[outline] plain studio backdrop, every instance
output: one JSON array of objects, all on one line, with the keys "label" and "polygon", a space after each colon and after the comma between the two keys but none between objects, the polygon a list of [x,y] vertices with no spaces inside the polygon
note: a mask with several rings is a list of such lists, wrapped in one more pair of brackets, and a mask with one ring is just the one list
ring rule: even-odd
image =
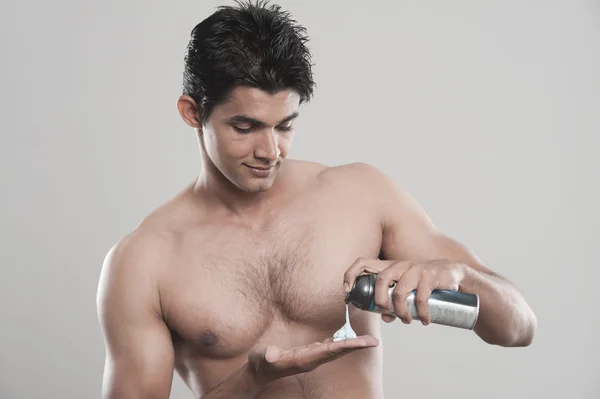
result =
[{"label": "plain studio backdrop", "polygon": [[[600,4],[596,1],[287,1],[279,1],[308,30],[318,86],[313,101],[303,107],[291,156],[332,165],[358,161],[372,163],[414,194],[441,230],[466,244],[488,265],[514,282],[535,310],[540,325],[534,343],[528,348],[502,348],[484,344],[472,332],[440,326],[403,325],[399,322],[383,325],[385,398],[600,398],[598,260],[599,199],[600,67]],[[175,107],[181,88],[184,52],[191,29],[226,1],[4,1],[0,7],[1,157],[0,161],[2,225],[0,291],[0,398],[99,398],[105,349],[96,314],[96,291],[102,261],[109,248],[150,212],[192,181],[200,167],[195,133],[181,119]],[[176,374],[171,398],[193,397]]]}]

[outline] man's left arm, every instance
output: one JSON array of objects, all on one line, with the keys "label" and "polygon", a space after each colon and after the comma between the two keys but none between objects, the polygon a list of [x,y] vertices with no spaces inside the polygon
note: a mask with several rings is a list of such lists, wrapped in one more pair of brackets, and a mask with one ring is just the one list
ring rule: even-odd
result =
[{"label": "man's left arm", "polygon": [[[537,325],[536,317],[522,295],[510,281],[494,272],[458,241],[438,231],[423,209],[411,195],[373,167],[361,165],[362,171],[358,174],[374,192],[382,224],[382,242],[380,260],[359,259],[347,272],[344,278],[345,283],[351,284],[358,275],[364,272],[378,273],[379,284],[386,285],[393,281],[398,281],[393,304],[399,303],[399,317],[405,322],[411,322],[411,317],[405,302],[406,295],[416,289],[416,305],[419,316],[426,323],[430,320],[427,301],[433,289],[451,289],[478,294],[480,298],[480,312],[474,331],[486,343],[503,346],[527,346],[532,342]],[[380,290],[380,295],[374,300],[387,304],[387,289]]]}]

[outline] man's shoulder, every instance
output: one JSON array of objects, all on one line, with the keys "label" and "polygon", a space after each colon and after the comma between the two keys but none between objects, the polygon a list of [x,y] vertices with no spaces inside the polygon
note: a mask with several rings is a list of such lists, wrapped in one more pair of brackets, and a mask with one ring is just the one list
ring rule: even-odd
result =
[{"label": "man's shoulder", "polygon": [[292,165],[292,169],[301,171],[305,173],[313,174],[321,177],[338,179],[342,179],[352,177],[365,178],[367,179],[375,177],[385,177],[381,170],[371,164],[364,162],[354,162],[335,165],[329,165],[322,163],[311,161],[291,159],[286,161]]},{"label": "man's shoulder", "polygon": [[146,268],[155,268],[167,265],[176,256],[179,245],[190,229],[196,229],[203,224],[207,212],[201,197],[193,194],[193,186],[189,186],[184,189],[145,215],[134,228],[121,237],[108,251],[105,263],[116,264],[120,267],[133,268],[137,266]]},{"label": "man's shoulder", "polygon": [[389,182],[389,178],[378,168],[368,163],[362,162],[352,162],[324,168],[320,174],[320,178],[326,183],[351,188],[355,188],[359,187],[366,188],[375,188],[378,186],[382,187]]},{"label": "man's shoulder", "polygon": [[166,264],[174,250],[174,238],[166,231],[161,231],[153,227],[142,224],[116,242],[108,251],[103,262],[102,271],[104,275],[118,275],[124,278],[131,279],[135,279],[141,276],[156,276],[160,267]]},{"label": "man's shoulder", "polygon": [[326,168],[321,174],[322,186],[334,196],[351,199],[355,203],[360,203],[362,207],[373,209],[380,213],[382,219],[389,217],[390,212],[394,212],[404,204],[410,206],[412,199],[406,190],[389,175],[374,165],[364,162],[354,162]]}]

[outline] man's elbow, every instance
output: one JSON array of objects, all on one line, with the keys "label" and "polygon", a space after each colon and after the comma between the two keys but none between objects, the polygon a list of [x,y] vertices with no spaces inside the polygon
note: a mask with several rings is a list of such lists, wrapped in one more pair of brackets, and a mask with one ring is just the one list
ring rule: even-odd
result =
[{"label": "man's elbow", "polygon": [[497,344],[504,347],[526,347],[532,345],[535,334],[535,326],[529,329],[515,334],[510,338],[502,342]]},{"label": "man's elbow", "polygon": [[532,345],[537,329],[537,320],[534,314],[531,313],[527,320],[520,325],[503,331],[498,331],[486,334],[484,333],[479,334],[480,338],[486,343],[503,347],[526,347]]},{"label": "man's elbow", "polygon": [[528,318],[528,322],[526,323],[526,327],[522,329],[514,345],[512,346],[520,347],[524,347],[528,346],[532,344],[537,330],[537,319],[534,313],[530,311],[530,315]]},{"label": "man's elbow", "polygon": [[527,320],[523,323],[523,327],[520,329],[514,344],[513,346],[522,347],[528,346],[532,344],[537,330],[537,318],[531,308],[527,307],[526,315],[523,319]]}]

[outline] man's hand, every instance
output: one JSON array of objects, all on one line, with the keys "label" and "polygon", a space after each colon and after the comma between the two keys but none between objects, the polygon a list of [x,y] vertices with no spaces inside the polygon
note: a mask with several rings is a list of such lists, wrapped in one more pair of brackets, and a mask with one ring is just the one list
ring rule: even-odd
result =
[{"label": "man's hand", "polygon": [[[431,322],[428,301],[434,289],[457,291],[468,270],[468,266],[460,262],[445,260],[411,261],[394,261],[359,258],[346,272],[344,276],[344,288],[347,293],[357,277],[363,274],[377,274],[375,289],[375,304],[382,309],[391,310],[388,294],[388,288],[396,283],[392,296],[393,300],[394,313],[406,324],[410,324],[413,319],[406,302],[407,297],[416,288],[415,303],[417,314],[423,325],[427,325]],[[382,319],[386,322],[394,321],[394,317],[387,315],[382,315]]]},{"label": "man's hand", "polygon": [[248,366],[256,381],[259,385],[266,384],[277,379],[292,375],[311,371],[323,364],[332,361],[357,350],[378,346],[379,342],[376,338],[367,335],[335,342],[331,338],[304,346],[284,350],[272,345],[257,345],[250,352],[248,356]]}]

